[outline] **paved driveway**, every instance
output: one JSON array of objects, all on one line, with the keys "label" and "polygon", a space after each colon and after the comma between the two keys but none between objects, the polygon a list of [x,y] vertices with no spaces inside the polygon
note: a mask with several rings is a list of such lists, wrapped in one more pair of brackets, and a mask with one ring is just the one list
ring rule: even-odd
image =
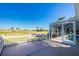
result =
[{"label": "paved driveway", "polygon": [[23,43],[12,46],[4,47],[4,48],[1,55],[4,56],[73,56],[77,55],[78,57],[79,53],[79,47],[75,46],[73,46],[61,43],[50,40],[45,40],[41,41],[35,41],[27,43]]}]

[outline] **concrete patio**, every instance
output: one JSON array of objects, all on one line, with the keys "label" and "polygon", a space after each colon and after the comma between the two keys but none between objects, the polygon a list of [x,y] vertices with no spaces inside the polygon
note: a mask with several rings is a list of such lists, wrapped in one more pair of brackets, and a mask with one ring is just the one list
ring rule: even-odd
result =
[{"label": "concrete patio", "polygon": [[79,47],[77,46],[70,45],[61,43],[55,41],[49,40],[45,40],[41,41],[35,41],[27,43],[23,43],[12,46],[4,47],[2,52],[1,55],[2,56],[79,56]]}]

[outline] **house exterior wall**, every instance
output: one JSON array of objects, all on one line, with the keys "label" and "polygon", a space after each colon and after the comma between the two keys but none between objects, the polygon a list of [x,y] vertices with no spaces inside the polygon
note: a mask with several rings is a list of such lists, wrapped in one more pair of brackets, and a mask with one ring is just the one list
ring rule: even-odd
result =
[{"label": "house exterior wall", "polygon": [[79,18],[79,3],[75,3],[75,16],[78,20]]}]

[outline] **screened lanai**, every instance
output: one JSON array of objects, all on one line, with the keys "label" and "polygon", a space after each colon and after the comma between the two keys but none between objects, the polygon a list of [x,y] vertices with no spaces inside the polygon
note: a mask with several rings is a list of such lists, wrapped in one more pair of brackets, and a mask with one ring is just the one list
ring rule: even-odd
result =
[{"label": "screened lanai", "polygon": [[50,24],[49,31],[49,38],[53,40],[55,40],[61,42],[75,45],[76,44],[79,42],[79,20],[74,17],[70,18],[66,20],[60,21],[59,20],[56,22]]}]

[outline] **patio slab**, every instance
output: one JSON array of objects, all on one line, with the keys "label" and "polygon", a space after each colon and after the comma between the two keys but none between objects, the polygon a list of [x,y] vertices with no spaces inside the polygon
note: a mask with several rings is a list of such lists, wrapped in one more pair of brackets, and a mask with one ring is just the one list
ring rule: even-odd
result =
[{"label": "patio slab", "polygon": [[44,40],[42,41],[35,41],[27,43],[23,43],[12,46],[4,47],[4,48],[1,55],[4,56],[79,56],[79,47],[78,46],[74,46],[61,43],[50,40]]}]

